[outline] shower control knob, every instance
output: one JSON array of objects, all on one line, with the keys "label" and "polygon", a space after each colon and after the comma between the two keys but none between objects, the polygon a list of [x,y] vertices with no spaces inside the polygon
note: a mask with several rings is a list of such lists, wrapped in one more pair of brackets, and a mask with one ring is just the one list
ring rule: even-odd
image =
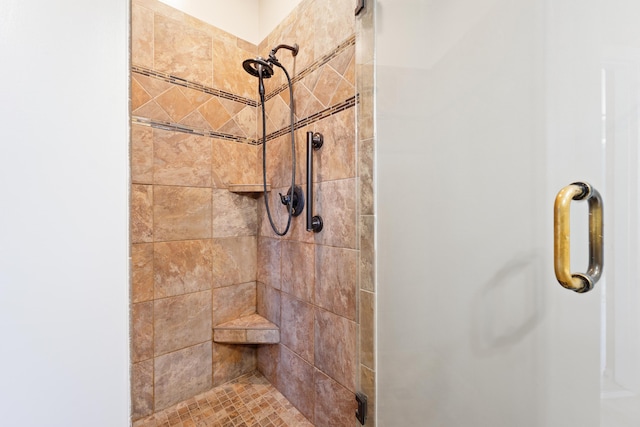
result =
[{"label": "shower control knob", "polygon": [[323,144],[323,136],[321,133],[317,132],[313,134],[312,139],[312,145],[314,150],[317,150],[321,148]]},{"label": "shower control knob", "polygon": [[313,216],[311,220],[311,228],[307,231],[312,231],[316,233],[322,231],[323,227],[323,221],[321,216]]},{"label": "shower control knob", "polygon": [[281,202],[284,205],[288,207],[291,203],[291,210],[293,216],[298,216],[301,214],[304,207],[304,194],[302,191],[301,187],[296,185],[293,191],[290,187],[286,195],[279,193]]}]

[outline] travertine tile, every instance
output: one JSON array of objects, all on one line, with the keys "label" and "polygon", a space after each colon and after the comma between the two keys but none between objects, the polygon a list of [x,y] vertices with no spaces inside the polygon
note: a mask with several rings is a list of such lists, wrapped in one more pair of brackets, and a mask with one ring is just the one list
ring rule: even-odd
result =
[{"label": "travertine tile", "polygon": [[214,385],[219,385],[243,375],[254,371],[257,366],[256,347],[251,345],[225,344],[213,343],[213,381]]},{"label": "travertine tile", "polygon": [[214,189],[212,198],[213,208],[213,228],[212,232],[214,238],[237,236],[253,236],[257,235],[257,200],[247,196],[235,194],[226,190],[218,189]]},{"label": "travertine tile", "polygon": [[149,95],[135,78],[135,73],[131,80],[131,110],[133,111],[137,109],[153,98]]},{"label": "travertine tile", "polygon": [[315,303],[319,306],[351,320],[356,320],[357,264],[357,251],[348,249],[317,245],[316,250],[315,275],[316,279],[315,296]]},{"label": "travertine tile", "polygon": [[214,342],[223,343],[254,344],[276,344],[280,342],[280,332],[278,326],[258,314],[250,314],[214,327]]},{"label": "travertine tile", "polygon": [[314,309],[312,305],[291,297],[286,294],[282,294],[282,303],[281,322],[280,326],[281,332],[281,342],[309,363],[314,364]]},{"label": "travertine tile", "polygon": [[173,19],[156,14],[154,18],[154,68],[160,71],[208,86],[212,86],[212,70],[213,48],[212,37],[197,29]]},{"label": "travertine tile", "polygon": [[277,289],[281,289],[281,244],[280,240],[263,237],[258,238],[258,281]]},{"label": "travertine tile", "polygon": [[255,93],[257,85],[256,78],[245,72],[242,68],[242,63],[245,59],[255,57],[255,53],[243,50],[238,47],[236,39],[231,43],[225,40],[217,39],[213,51],[213,87],[245,97],[255,97]]},{"label": "travertine tile", "polygon": [[374,143],[372,139],[359,142],[359,157],[358,161],[359,181],[358,198],[359,196],[359,207],[361,215],[374,215],[374,173],[373,169],[374,165]]},{"label": "travertine tile", "polygon": [[268,285],[261,283],[257,283],[257,312],[264,317],[277,325],[281,325],[281,292]]},{"label": "travertine tile", "polygon": [[131,239],[132,243],[153,242],[153,188],[149,185],[132,185],[131,192],[131,205],[130,209],[131,223]]},{"label": "travertine tile", "polygon": [[239,284],[213,289],[213,326],[218,325],[256,312],[256,286],[255,282]]},{"label": "travertine tile", "polygon": [[201,187],[211,187],[211,173],[212,143],[210,138],[178,132],[172,132],[159,129],[153,129],[154,180],[155,184]]},{"label": "travertine tile", "polygon": [[154,15],[152,11],[133,2],[131,9],[131,60],[133,64],[144,66],[149,68],[153,68],[153,36],[154,30],[153,25]]},{"label": "travertine tile", "polygon": [[166,91],[174,87],[171,83],[165,81],[151,76],[146,76],[142,74],[132,73],[132,78],[139,83],[142,87],[152,98],[156,98]]},{"label": "travertine tile", "polygon": [[162,298],[211,289],[212,281],[212,267],[213,263],[212,242],[208,240],[188,240],[190,241],[159,242],[154,245],[154,284],[156,298]]},{"label": "travertine tile", "polygon": [[153,184],[153,131],[150,127],[138,125],[133,125],[131,131],[131,179],[133,183],[142,184]]},{"label": "travertine tile", "polygon": [[351,2],[346,2],[342,0],[329,0],[325,1],[316,1],[312,2],[313,13],[315,17],[315,21],[312,27],[315,34],[314,43],[317,58],[328,53],[331,49],[350,37],[355,31],[355,19],[353,11],[354,4]]},{"label": "travertine tile", "polygon": [[258,159],[258,147],[251,145],[217,139],[213,139],[213,145],[212,168],[213,184],[215,188],[226,188],[231,184],[255,184],[262,183],[262,177],[257,174],[258,167],[257,163]]},{"label": "travertine tile", "polygon": [[367,417],[366,426],[375,427],[376,411],[375,386],[375,372],[365,366],[360,366],[360,389],[367,397]]},{"label": "travertine tile", "polygon": [[270,119],[274,126],[273,132],[274,131],[286,128],[290,126],[290,108],[287,102],[282,98],[289,92],[284,92],[276,96],[269,100],[267,104],[267,112]]},{"label": "travertine tile", "polygon": [[304,1],[299,4],[290,16],[295,17],[294,30],[295,41],[299,44],[299,50],[298,54],[295,58],[295,70],[300,71],[311,65],[315,59],[315,32],[309,30],[313,28],[315,21],[314,11],[310,1]]},{"label": "travertine tile", "polygon": [[170,116],[166,112],[155,100],[151,100],[140,107],[132,111],[133,116],[141,117],[149,119],[156,121],[166,122],[170,122],[171,120]]},{"label": "travertine tile", "polygon": [[217,238],[212,241],[212,245],[213,255],[212,259],[213,267],[212,286],[216,288],[240,283],[255,282],[257,275],[257,237],[253,236],[242,236],[238,237]]},{"label": "travertine tile", "polygon": [[355,45],[351,45],[338,54],[336,57],[331,60],[328,64],[330,66],[337,72],[344,77],[354,57],[355,53]]},{"label": "travertine tile", "polygon": [[324,226],[322,232],[315,234],[316,242],[324,245],[356,249],[356,179],[344,179],[340,180],[324,182],[314,185],[314,190],[315,204],[314,209],[317,215],[323,216]]},{"label": "travertine tile", "polygon": [[217,343],[243,343],[248,344],[247,339],[247,329],[224,329],[214,328],[213,341]]},{"label": "travertine tile", "polygon": [[232,135],[237,135],[241,137],[246,138],[247,136],[242,129],[235,120],[235,118],[229,120],[217,130],[221,133]]},{"label": "travertine tile", "polygon": [[154,382],[155,398],[155,409],[160,410],[210,389],[212,385],[212,353],[211,340],[194,346],[160,356],[154,359],[155,378]]},{"label": "travertine tile", "polygon": [[224,98],[220,98],[219,100],[220,102],[231,116],[235,116],[237,114],[243,109],[246,107],[246,104],[242,102]]},{"label": "travertine tile", "polygon": [[197,109],[211,99],[213,96],[202,91],[186,87],[179,87],[180,92],[183,94],[188,101],[190,105],[192,110]]},{"label": "travertine tile", "polygon": [[188,399],[146,418],[134,422],[132,427],[165,427],[179,425],[185,427],[255,426],[262,425],[284,427],[312,427],[311,423],[267,381],[265,377],[258,372],[251,372],[213,389]]},{"label": "travertine tile", "polygon": [[154,298],[153,279],[153,244],[148,243],[142,244],[133,244],[131,247],[131,302],[134,303],[149,301]]},{"label": "travertine tile", "polygon": [[314,425],[317,427],[353,427],[355,424],[354,416],[357,406],[354,393],[348,390],[320,371],[316,370],[314,375],[315,379],[315,412]]},{"label": "travertine tile", "polygon": [[156,356],[207,341],[211,341],[212,332],[211,313],[212,308],[211,301],[211,291],[205,291],[156,300],[154,304],[154,344]]},{"label": "travertine tile", "polygon": [[131,358],[133,362],[138,362],[149,359],[153,357],[154,336],[153,323],[153,302],[149,301],[147,302],[132,304],[131,319],[132,325],[131,348]]},{"label": "travertine tile", "polygon": [[[289,187],[291,183],[291,168],[292,162],[289,135],[267,141],[266,148],[267,183],[271,184],[272,188]],[[259,173],[260,182],[262,182],[262,168],[263,148],[261,145],[258,149],[257,158],[259,163],[257,169]],[[285,210],[283,206],[274,205],[275,209],[280,210]]]},{"label": "travertine tile", "polygon": [[286,346],[282,346],[280,354],[281,357],[279,365],[278,382],[282,393],[307,419],[313,419],[315,402],[314,373],[314,368],[294,353],[289,350]]},{"label": "travertine tile", "polygon": [[278,387],[278,369],[280,358],[280,353],[281,345],[277,344],[275,345],[264,345],[258,346],[257,353],[257,368],[261,374],[265,376],[272,385]]},{"label": "travertine tile", "polygon": [[315,308],[315,340],[314,349],[315,357],[314,361],[316,367],[350,390],[355,392],[355,385],[357,365],[356,356],[356,323],[347,319],[321,309]]},{"label": "travertine tile", "polygon": [[322,67],[318,80],[313,90],[314,96],[322,103],[324,107],[329,107],[334,93],[342,78],[332,67]]},{"label": "travertine tile", "polygon": [[132,419],[136,420],[149,415],[153,413],[153,407],[154,403],[153,398],[153,358],[139,363],[133,363],[131,371],[131,403]]},{"label": "travertine tile", "polygon": [[205,103],[198,108],[198,111],[207,122],[214,131],[219,129],[232,118],[232,117],[222,105],[219,99],[213,96],[209,101]]},{"label": "travertine tile", "polygon": [[154,189],[154,235],[156,241],[160,241],[211,238],[212,204],[211,189],[204,188],[164,186],[156,185]]},{"label": "travertine tile", "polygon": [[286,292],[302,300],[310,303],[314,302],[314,290],[316,273],[315,268],[315,245],[293,241],[282,241],[282,291]]},{"label": "travertine tile", "polygon": [[201,130],[209,131],[213,130],[209,124],[204,118],[198,111],[194,111],[180,121],[180,124],[194,129]]},{"label": "travertine tile", "polygon": [[249,106],[247,106],[234,116],[234,119],[243,132],[247,138],[254,139],[257,137],[257,125],[256,108]]},{"label": "travertine tile", "polygon": [[[342,78],[338,83],[329,103],[331,105],[335,105],[345,101],[351,98],[356,94],[355,90],[355,86],[345,78]],[[346,111],[353,110],[350,109]]]},{"label": "travertine tile", "polygon": [[155,99],[158,104],[162,107],[169,116],[172,122],[176,123],[179,122],[189,114],[194,111],[195,108],[190,101],[177,86],[173,86],[173,87],[156,98]]},{"label": "travertine tile", "polygon": [[247,337],[247,341],[245,341],[249,343],[268,344],[280,343],[280,334],[279,330],[275,329],[269,330],[252,330],[250,329],[246,331]]},{"label": "travertine tile", "polygon": [[356,147],[355,120],[355,110],[351,108],[339,113],[331,116],[318,122],[315,126],[316,131],[322,133],[324,137],[324,142],[322,147],[318,151],[314,152],[314,183],[325,181],[352,178],[356,176]]},{"label": "travertine tile", "polygon": [[[357,83],[356,82],[356,63],[355,56],[353,56],[350,61],[347,67],[347,68],[343,74],[343,78],[348,82],[349,82],[351,86],[355,88]],[[354,89],[354,95],[358,91]]]},{"label": "travertine tile", "polygon": [[360,258],[359,263],[359,277],[360,289],[375,292],[375,248],[374,244],[375,222],[375,217],[371,216],[360,216],[360,220],[359,224],[360,230],[359,236],[360,240],[360,250],[359,254]]},{"label": "travertine tile", "polygon": [[304,119],[325,108],[312,91],[315,84],[315,79],[312,83],[311,79],[320,73],[315,73],[310,76],[303,79],[302,82],[297,84],[295,94],[295,108],[298,119]]},{"label": "travertine tile", "polygon": [[[316,86],[321,75],[323,71],[323,67],[318,67],[312,71],[307,73],[301,81],[308,90],[312,92],[315,90]],[[317,111],[322,110],[322,104],[318,104],[320,105]],[[314,111],[310,111],[313,113]]]},{"label": "travertine tile", "polygon": [[375,351],[374,347],[375,331],[375,322],[374,318],[375,302],[375,295],[366,291],[360,291],[360,298],[359,302],[360,306],[359,314],[360,336],[360,363],[372,369],[375,367]]}]

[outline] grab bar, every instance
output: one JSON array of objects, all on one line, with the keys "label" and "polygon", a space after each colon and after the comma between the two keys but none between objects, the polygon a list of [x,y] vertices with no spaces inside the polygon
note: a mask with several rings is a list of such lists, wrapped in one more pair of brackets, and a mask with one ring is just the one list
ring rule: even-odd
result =
[{"label": "grab bar", "polygon": [[323,228],[323,221],[320,215],[314,216],[313,213],[313,163],[312,152],[321,148],[323,144],[323,136],[319,133],[314,133],[309,131],[307,134],[307,161],[306,192],[307,196],[306,215],[306,231],[320,232]]},{"label": "grab bar", "polygon": [[[599,192],[589,184],[582,182],[577,182],[569,185],[560,190],[556,197],[554,207],[554,267],[557,280],[564,287],[579,293],[589,292],[601,276],[603,267],[603,203]],[[572,200],[584,200],[588,200],[589,214],[589,264],[586,273],[571,273],[570,262],[570,206]]]}]

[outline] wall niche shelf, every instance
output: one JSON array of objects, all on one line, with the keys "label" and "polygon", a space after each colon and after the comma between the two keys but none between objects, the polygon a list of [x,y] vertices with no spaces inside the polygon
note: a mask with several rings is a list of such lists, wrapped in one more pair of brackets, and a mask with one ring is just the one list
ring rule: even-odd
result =
[{"label": "wall niche shelf", "polygon": [[[229,184],[228,189],[231,192],[238,194],[243,194],[247,195],[258,196],[264,192],[263,184]],[[267,192],[271,191],[271,185],[267,183]]]}]

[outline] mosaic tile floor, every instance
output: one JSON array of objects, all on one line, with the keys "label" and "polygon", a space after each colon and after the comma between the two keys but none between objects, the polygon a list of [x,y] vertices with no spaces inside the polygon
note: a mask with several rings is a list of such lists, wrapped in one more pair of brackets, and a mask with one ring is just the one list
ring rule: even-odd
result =
[{"label": "mosaic tile floor", "polygon": [[280,393],[259,373],[255,372],[241,377],[229,383],[222,385],[188,400],[175,405],[149,417],[134,422],[133,427],[314,427],[311,423]]}]

